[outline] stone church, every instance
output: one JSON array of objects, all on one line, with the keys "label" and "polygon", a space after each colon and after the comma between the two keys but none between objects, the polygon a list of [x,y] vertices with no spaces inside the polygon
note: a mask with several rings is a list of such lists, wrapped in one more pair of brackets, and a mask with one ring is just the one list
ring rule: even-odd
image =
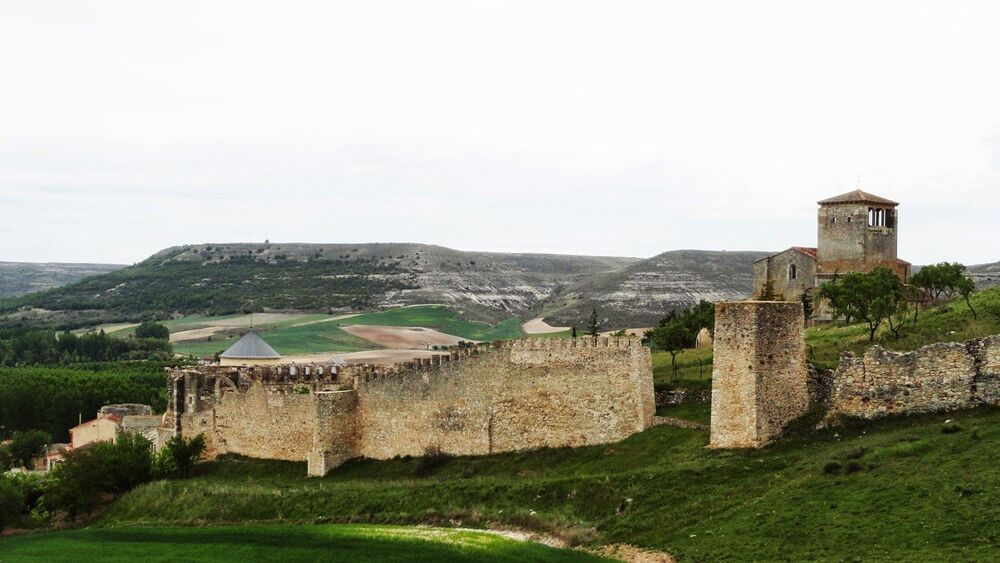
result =
[{"label": "stone church", "polygon": [[753,264],[754,296],[761,295],[768,280],[772,283],[772,291],[781,299],[797,301],[806,290],[811,290],[832,279],[835,275],[850,272],[867,272],[879,266],[886,267],[895,272],[903,281],[908,281],[911,264],[897,258],[898,202],[858,190],[820,201],[818,213],[818,247],[792,247],[784,251],[758,260]]}]

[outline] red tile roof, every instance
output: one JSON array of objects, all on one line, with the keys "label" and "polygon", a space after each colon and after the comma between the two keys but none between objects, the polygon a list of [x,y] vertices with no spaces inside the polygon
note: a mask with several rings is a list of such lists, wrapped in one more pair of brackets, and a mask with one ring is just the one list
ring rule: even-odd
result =
[{"label": "red tile roof", "polygon": [[894,206],[898,206],[899,203],[882,197],[865,192],[859,189],[817,202],[821,205],[843,203],[869,203]]},{"label": "red tile roof", "polygon": [[818,259],[818,249],[813,247],[801,247],[795,246],[791,248],[801,253],[814,259]]}]

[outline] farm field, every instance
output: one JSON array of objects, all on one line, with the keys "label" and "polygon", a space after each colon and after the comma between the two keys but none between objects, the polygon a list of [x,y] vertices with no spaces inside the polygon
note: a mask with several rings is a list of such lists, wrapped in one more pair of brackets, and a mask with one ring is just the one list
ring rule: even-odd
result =
[{"label": "farm field", "polygon": [[460,313],[444,305],[417,305],[358,315],[338,322],[345,325],[406,326],[432,328],[444,333],[470,340],[482,341],[517,338],[524,335],[519,318],[512,317],[494,325],[483,322],[470,321],[459,318]]},{"label": "farm field", "polygon": [[260,525],[191,528],[171,527],[155,527],[91,528],[79,530],[52,532],[0,539],[0,559],[6,563],[25,561],[164,561],[323,561],[327,562],[380,561],[478,561],[595,562],[608,560],[582,552],[511,539],[483,532],[435,528],[361,525]]},{"label": "farm field", "polygon": [[[426,305],[398,308],[380,312],[334,316],[321,314],[258,313],[253,315],[254,328],[283,356],[299,356],[337,352],[346,353],[370,351],[382,348],[400,349],[424,349],[431,345],[452,345],[461,340],[478,341],[519,337],[524,335],[516,318],[505,320],[497,325],[460,319],[459,313],[445,306]],[[162,322],[170,331],[175,353],[204,356],[223,351],[250,327],[251,315],[234,315],[215,317],[196,315]],[[134,333],[135,325],[106,326],[112,336],[127,337]],[[424,332],[406,331],[410,327],[428,329]],[[567,332],[543,336],[568,336]]]}]

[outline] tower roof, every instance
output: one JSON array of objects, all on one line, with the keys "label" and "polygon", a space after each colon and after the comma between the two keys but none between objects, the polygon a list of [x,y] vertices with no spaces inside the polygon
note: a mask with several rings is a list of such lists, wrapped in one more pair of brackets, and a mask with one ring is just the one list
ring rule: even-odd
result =
[{"label": "tower roof", "polygon": [[223,358],[238,359],[276,359],[282,357],[276,351],[253,330],[251,329],[219,356]]},{"label": "tower roof", "polygon": [[899,203],[891,200],[856,189],[856,190],[833,197],[819,201],[820,205],[848,203],[868,203],[894,206],[898,206]]}]

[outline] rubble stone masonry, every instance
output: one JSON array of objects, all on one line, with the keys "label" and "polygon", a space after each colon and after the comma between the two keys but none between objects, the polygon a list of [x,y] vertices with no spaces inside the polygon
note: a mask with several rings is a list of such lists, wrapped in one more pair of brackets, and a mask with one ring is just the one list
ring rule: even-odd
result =
[{"label": "rubble stone masonry", "polygon": [[947,411],[987,404],[1000,404],[1000,335],[958,343],[942,343],[930,345],[909,353],[889,352],[878,346],[873,347],[860,357],[845,352],[833,376],[829,414],[865,418],[876,418],[893,414]]},{"label": "rubble stone masonry", "polygon": [[190,436],[205,433],[210,455],[234,453],[260,458],[308,461],[310,475],[322,475],[345,460],[360,456],[380,459],[433,452],[458,455],[480,454],[546,447],[583,446],[617,441],[649,427],[655,411],[649,350],[634,338],[530,339],[476,346],[386,368],[350,366],[337,370],[331,366],[210,367],[171,373],[170,408],[165,419],[165,431]]}]

